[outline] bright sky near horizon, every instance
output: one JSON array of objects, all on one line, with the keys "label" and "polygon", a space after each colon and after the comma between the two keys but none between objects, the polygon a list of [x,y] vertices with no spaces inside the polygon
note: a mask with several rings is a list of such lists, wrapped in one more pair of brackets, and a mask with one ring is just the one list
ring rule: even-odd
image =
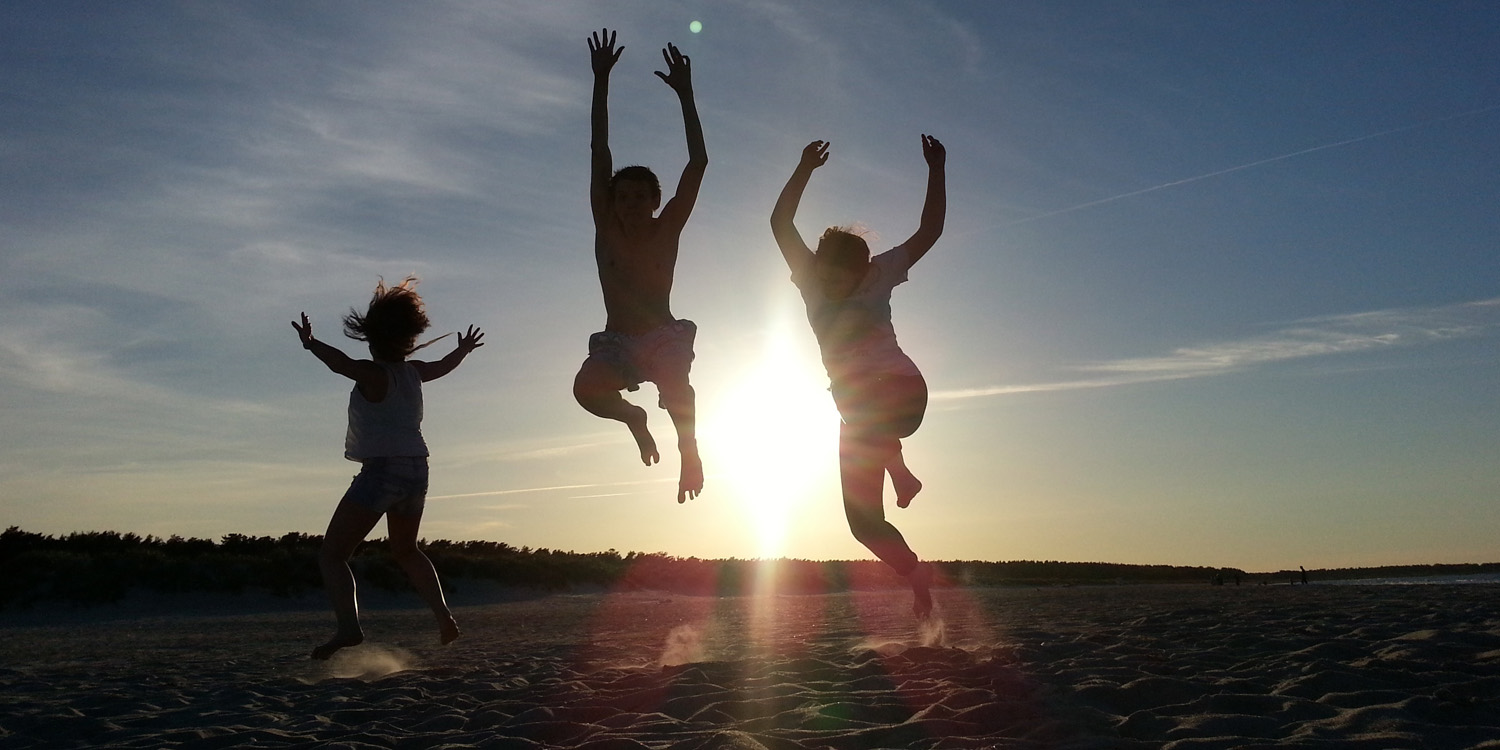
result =
[{"label": "bright sky near horizon", "polygon": [[[289,322],[306,310],[319,337],[359,357],[363,347],[338,335],[339,316],[366,301],[376,279],[418,273],[436,333],[482,325],[487,345],[425,392],[433,477],[423,536],[582,551],[614,549],[704,557],[869,558],[846,529],[837,493],[835,415],[802,308],[768,229],[770,207],[807,141],[831,140],[831,161],[814,175],[797,222],[805,237],[830,224],[863,223],[889,245],[915,230],[926,176],[918,134],[937,135],[949,149],[947,233],[894,294],[895,329],[934,390],[926,423],[907,443],[908,461],[927,486],[910,508],[887,512],[922,557],[1235,566],[1248,569],[1500,561],[1500,5],[1483,2],[960,2],[736,0],[721,2],[454,2],[193,3],[16,2],[0,7],[0,263],[9,287],[0,301],[0,524],[51,534],[100,529],[166,535],[319,533],[357,466],[341,458],[348,384],[301,349]],[[612,78],[611,141],[616,163],[654,166],[669,194],[686,157],[678,102],[654,74],[669,40],[689,54],[711,162],[682,246],[672,310],[700,325],[695,371],[707,484],[701,498],[675,504],[676,456],[643,468],[624,428],[589,416],[571,400],[571,380],[603,318],[587,207],[590,31],[616,28],[625,50]],[[651,410],[658,441],[673,445],[665,412]],[[650,384],[631,398],[654,407]]]}]

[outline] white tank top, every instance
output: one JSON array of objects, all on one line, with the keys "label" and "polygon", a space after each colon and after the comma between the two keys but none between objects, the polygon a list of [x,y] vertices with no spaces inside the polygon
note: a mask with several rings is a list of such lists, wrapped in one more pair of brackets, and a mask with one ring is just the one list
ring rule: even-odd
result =
[{"label": "white tank top", "polygon": [[368,458],[400,456],[423,457],[430,455],[420,430],[423,411],[421,380],[414,366],[408,362],[392,363],[376,361],[388,374],[387,394],[380,403],[372,403],[361,394],[357,385],[351,391],[348,409],[348,424],[345,447],[345,457],[358,462]]}]

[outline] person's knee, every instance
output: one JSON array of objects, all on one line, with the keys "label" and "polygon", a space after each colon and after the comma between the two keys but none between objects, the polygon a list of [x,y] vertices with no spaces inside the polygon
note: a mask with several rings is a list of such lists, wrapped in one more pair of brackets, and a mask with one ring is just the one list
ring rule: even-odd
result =
[{"label": "person's knee", "polygon": [[692,410],[695,403],[695,392],[690,383],[687,368],[664,368],[652,374],[651,381],[656,385],[659,396],[658,400],[661,407],[673,411]]},{"label": "person's knee", "polygon": [[336,546],[331,544],[325,540],[318,553],[318,561],[321,567],[337,566],[347,564],[352,555],[344,550]]},{"label": "person's knee", "polygon": [[[402,517],[404,527],[410,524],[412,528],[393,529],[386,540],[389,553],[399,561],[405,560],[415,555],[421,555],[415,530],[416,521]],[[391,524],[395,526],[395,520]]]},{"label": "person's knee", "polygon": [[414,542],[412,543],[390,543],[390,552],[394,558],[399,563],[403,564],[424,556],[417,546]]},{"label": "person's knee", "polygon": [[586,367],[576,375],[573,385],[573,394],[576,401],[582,406],[591,410],[609,406],[611,402],[620,398],[619,392],[624,386],[614,382],[610,377],[601,374],[590,368]]},{"label": "person's knee", "polygon": [[877,541],[884,536],[885,521],[881,515],[865,510],[846,506],[846,518],[851,532],[856,540],[867,545],[872,541]]},{"label": "person's knee", "polygon": [[692,410],[695,406],[695,390],[684,380],[679,382],[671,382],[659,384],[660,402],[663,408],[675,412]]},{"label": "person's knee", "polygon": [[920,387],[908,395],[892,412],[890,423],[891,433],[898,438],[904,438],[914,434],[923,422],[928,403],[928,395],[925,384],[919,381]]},{"label": "person's knee", "polygon": [[596,378],[590,375],[587,370],[581,370],[575,377],[572,390],[575,400],[581,405],[587,405],[597,400],[601,391]]}]

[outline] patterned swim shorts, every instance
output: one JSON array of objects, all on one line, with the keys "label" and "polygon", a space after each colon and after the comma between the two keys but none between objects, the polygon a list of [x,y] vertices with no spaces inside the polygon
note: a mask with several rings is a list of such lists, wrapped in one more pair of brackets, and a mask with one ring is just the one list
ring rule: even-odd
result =
[{"label": "patterned swim shorts", "polygon": [[642,382],[659,382],[662,375],[678,372],[686,374],[694,357],[693,346],[697,327],[692,321],[683,319],[666,324],[646,333],[634,336],[608,331],[593,333],[589,340],[589,358],[609,363],[625,382],[627,390],[636,391]]}]

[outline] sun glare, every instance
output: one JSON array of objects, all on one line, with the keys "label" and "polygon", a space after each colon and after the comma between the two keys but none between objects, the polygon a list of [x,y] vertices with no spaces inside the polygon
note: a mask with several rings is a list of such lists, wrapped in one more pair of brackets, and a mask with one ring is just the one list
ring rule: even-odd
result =
[{"label": "sun glare", "polygon": [[725,394],[712,415],[712,421],[700,429],[705,457],[714,468],[714,483],[732,494],[756,532],[758,557],[771,558],[783,556],[788,529],[796,509],[812,501],[814,491],[837,490],[837,438],[839,417],[826,390],[827,380],[817,359],[798,351],[787,334],[771,334],[761,356]]}]

